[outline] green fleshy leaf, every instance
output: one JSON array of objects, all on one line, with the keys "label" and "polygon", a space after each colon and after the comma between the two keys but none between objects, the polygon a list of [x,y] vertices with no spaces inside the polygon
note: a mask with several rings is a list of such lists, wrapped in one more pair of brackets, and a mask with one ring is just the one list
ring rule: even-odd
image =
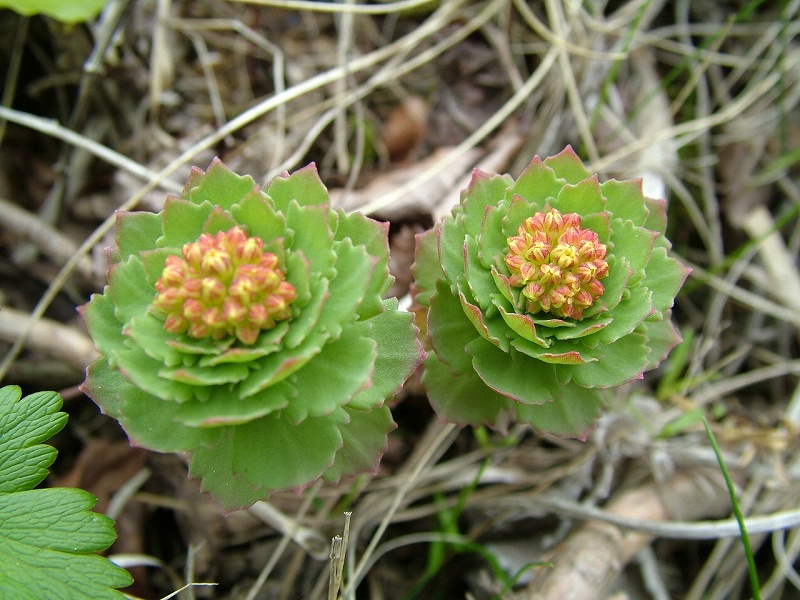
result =
[{"label": "green fleshy leaf", "polygon": [[544,349],[537,345],[525,339],[518,339],[511,340],[511,345],[520,352],[532,359],[555,365],[579,365],[598,360],[587,348],[580,346],[576,348],[572,343],[571,348],[560,351],[557,349]]},{"label": "green fleshy leaf", "polygon": [[473,358],[473,368],[486,385],[500,394],[526,404],[542,404],[560,396],[559,385],[554,365],[545,363],[520,353],[508,354],[481,339],[472,341],[465,349]]},{"label": "green fleshy leaf", "polygon": [[[549,200],[557,197],[563,185],[563,181],[559,180],[558,175],[538,156],[536,156],[520,175],[514,185],[509,189],[506,196],[509,200],[517,196],[525,199],[532,209],[530,214],[542,211]],[[514,227],[515,233],[519,222]]]},{"label": "green fleshy leaf", "polygon": [[[468,300],[463,291],[459,290],[459,299],[464,313],[473,326],[476,332],[483,338],[492,344],[505,350],[508,348],[508,340],[504,337],[500,337],[500,332],[498,327],[492,327],[491,321],[485,317],[480,308]],[[498,316],[496,320],[502,323],[502,319]]]},{"label": "green fleshy leaf", "polygon": [[174,367],[185,364],[188,358],[192,362],[191,358],[170,343],[177,336],[164,330],[162,320],[148,312],[137,316],[131,319],[125,328],[125,335],[130,337],[146,354],[162,363],[167,367]]},{"label": "green fleshy leaf", "polygon": [[648,356],[648,364],[645,370],[650,370],[656,368],[667,356],[670,352],[682,339],[678,331],[670,319],[672,312],[668,310],[663,313],[663,318],[659,320],[646,320],[643,326],[646,326],[645,333],[648,340],[648,347],[652,350]]},{"label": "green fleshy leaf", "polygon": [[126,587],[133,582],[128,573],[105,558],[92,553],[104,550],[114,541],[115,535],[111,519],[90,511],[97,500],[86,491],[70,488],[52,488],[24,491],[12,494],[0,494],[0,520],[3,524],[0,537],[0,597],[21,600],[38,600],[44,598],[68,598],[72,600],[122,600],[126,597],[114,588]]},{"label": "green fleshy leaf", "polygon": [[193,386],[206,386],[219,385],[239,382],[247,378],[249,370],[247,365],[238,363],[225,363],[213,366],[188,365],[177,367],[165,367],[158,370],[159,377],[172,381],[184,383]]},{"label": "green fleshy leaf", "polygon": [[281,381],[270,387],[246,398],[239,398],[234,391],[226,388],[218,388],[213,390],[211,395],[207,400],[187,402],[178,406],[174,413],[174,420],[189,428],[207,428],[242,424],[285,408],[297,399],[297,391],[289,382]]},{"label": "green fleshy leaf", "polygon": [[246,226],[249,235],[258,237],[266,243],[279,238],[284,238],[287,244],[291,246],[291,239],[287,239],[286,223],[284,215],[276,211],[272,204],[259,192],[258,194],[249,194],[238,204],[231,208],[231,214],[238,223]]},{"label": "green fleshy leaf", "polygon": [[596,233],[601,243],[608,244],[612,237],[612,233],[609,215],[606,211],[601,213],[597,213],[585,214],[581,216],[581,224],[583,228],[590,229]]},{"label": "green fleshy leaf", "polygon": [[557,330],[561,328],[571,330],[577,327],[576,321],[553,317],[548,313],[543,312],[531,316],[535,324]]},{"label": "green fleshy leaf", "polygon": [[507,237],[503,235],[502,225],[505,212],[494,206],[487,207],[487,209],[478,240],[479,249],[477,254],[480,261],[484,268],[489,269],[493,268],[495,264],[503,264],[503,258],[508,251],[508,244]]},{"label": "green fleshy leaf", "polygon": [[229,212],[233,205],[238,203],[256,187],[255,181],[249,176],[241,176],[235,173],[225,166],[218,158],[214,158],[208,169],[204,173],[198,169],[194,169],[191,177],[184,191],[184,197],[199,205],[205,202],[209,202]]},{"label": "green fleshy leaf", "polygon": [[544,159],[544,163],[549,167],[553,169],[557,177],[563,178],[570,184],[576,184],[583,180],[592,176],[591,172],[586,169],[581,160],[574,151],[571,146],[567,146],[566,148],[556,155]]},{"label": "green fleshy leaf", "polygon": [[323,475],[324,479],[331,483],[338,483],[342,477],[364,472],[376,473],[379,465],[380,459],[387,449],[388,441],[388,434],[397,427],[389,409],[385,407],[381,407],[366,411],[362,410],[356,410],[348,406],[344,408],[349,417],[349,422],[342,424],[339,428],[343,442],[342,448],[336,453],[333,465],[326,470]]},{"label": "green fleshy leaf", "polygon": [[414,278],[414,302],[421,307],[426,307],[430,306],[431,295],[435,292],[437,280],[446,279],[439,260],[438,249],[438,229],[431,229],[416,236],[416,255],[412,271]]},{"label": "green fleshy leaf", "polygon": [[[295,287],[297,297],[291,306],[302,308],[306,306],[312,299],[310,264],[301,253],[287,253],[285,260],[285,272],[286,280]],[[319,285],[318,274],[316,284]]]},{"label": "green fleshy leaf", "polygon": [[[236,220],[227,212],[218,206],[214,206],[214,207],[203,225],[203,232],[211,235],[215,235],[220,232],[226,232],[228,231],[237,225]],[[190,241],[194,240],[186,240]]]},{"label": "green fleshy leaf", "polygon": [[194,398],[198,391],[196,387],[182,382],[161,378],[158,371],[163,367],[162,363],[150,357],[138,346],[130,346],[127,348],[114,351],[112,355],[116,362],[117,367],[126,379],[146,392],[158,397],[178,402],[184,402]]},{"label": "green fleshy leaf", "polygon": [[500,294],[499,294],[507,304],[505,307],[504,303],[495,296],[493,296],[493,302],[498,309],[502,306],[507,309],[514,309],[519,303],[519,295],[509,283],[508,276],[500,273],[493,265],[490,272],[496,287]]},{"label": "green fleshy leaf", "polygon": [[613,235],[612,239],[613,247],[612,252],[616,255],[624,256],[628,259],[630,267],[634,272],[633,282],[641,280],[653,251],[654,244],[657,233],[636,226],[630,221],[622,221],[615,218],[612,222]]},{"label": "green fleshy leaf", "polygon": [[590,346],[582,340],[573,340],[563,341],[552,338],[548,339],[550,346],[546,349],[523,338],[516,338],[510,343],[515,349],[533,359],[556,364],[581,364],[597,360],[603,355],[598,349]]},{"label": "green fleshy leaf", "polygon": [[642,283],[653,291],[653,305],[658,312],[664,312],[673,306],[675,297],[681,288],[690,270],[668,255],[666,249],[662,247],[656,247],[653,252],[651,259],[646,268],[645,278]]},{"label": "green fleshy leaf", "polygon": [[[270,490],[301,489],[319,478],[333,462],[335,454],[342,447],[342,437],[338,427],[348,419],[347,413],[340,408],[333,413],[321,418],[309,418],[297,425],[291,424],[288,420],[271,415],[240,426],[225,428],[225,435],[214,448],[200,447],[193,452],[190,464],[190,474],[195,477],[202,477],[202,486],[227,505],[231,505],[231,496],[237,491],[233,486],[246,490],[261,486]],[[217,489],[220,483],[228,489],[224,497]]]},{"label": "green fleshy leaf", "polygon": [[135,212],[116,212],[116,243],[122,259],[146,250],[151,250],[155,248],[155,241],[162,235],[162,223],[159,215],[143,211]]},{"label": "green fleshy leaf", "polygon": [[603,355],[598,361],[576,366],[561,366],[560,370],[566,375],[570,376],[577,385],[589,388],[606,388],[621,385],[641,377],[648,363],[648,357],[649,349],[646,336],[638,333],[632,333],[610,344],[602,346]]},{"label": "green fleshy leaf", "polygon": [[481,308],[486,314],[490,316],[497,311],[492,302],[492,296],[497,293],[497,287],[490,271],[478,259],[478,244],[474,238],[468,235],[465,239],[464,254],[464,271],[466,275],[466,279],[469,289]]},{"label": "green fleshy leaf", "polygon": [[571,328],[560,328],[553,331],[554,337],[559,340],[574,340],[586,337],[591,336],[604,329],[614,320],[610,316],[603,318],[595,318],[585,319],[577,323]]},{"label": "green fleshy leaf", "polygon": [[607,262],[609,266],[609,271],[607,276],[600,281],[605,288],[603,293],[597,301],[590,307],[584,311],[584,319],[591,317],[600,312],[604,307],[611,310],[620,302],[629,282],[633,275],[633,271],[630,267],[627,258],[616,255],[607,256]]},{"label": "green fleshy leaf", "polygon": [[138,315],[144,314],[148,306],[153,300],[155,296],[155,290],[148,285],[145,270],[141,260],[136,256],[130,256],[127,260],[116,265],[109,273],[109,284],[106,290],[114,306],[116,318],[123,323]]},{"label": "green fleshy leaf", "polygon": [[464,232],[472,236],[478,236],[483,222],[487,207],[495,205],[504,198],[507,189],[514,181],[508,176],[490,175],[474,168],[469,185],[462,195],[462,200],[459,208],[464,216],[463,227]]},{"label": "green fleshy leaf", "polygon": [[[167,401],[147,393],[132,385],[120,386],[118,393],[120,406],[119,420],[132,444],[160,452],[180,452],[189,451],[198,446],[214,444],[222,436],[222,427],[201,427],[187,426],[179,421],[178,416],[181,410],[181,404]],[[201,403],[195,399],[190,403]]]},{"label": "green fleshy leaf", "polygon": [[197,241],[202,233],[204,225],[213,208],[211,202],[197,205],[185,199],[168,197],[161,215],[163,235],[155,241],[158,248],[172,248],[181,249],[185,243]]},{"label": "green fleshy leaf", "polygon": [[383,301],[384,311],[368,321],[370,328],[370,335],[377,343],[377,354],[372,375],[372,385],[352,398],[346,408],[361,410],[369,410],[381,405],[388,398],[394,395],[419,365],[424,355],[417,333],[412,314],[397,311],[398,302],[395,297]]},{"label": "green fleshy leaf", "polygon": [[634,286],[628,290],[629,294],[610,312],[612,322],[602,331],[597,333],[593,340],[603,344],[612,343],[618,339],[633,332],[647,317],[654,313],[651,291],[643,286]]},{"label": "green fleshy leaf", "polygon": [[[225,352],[234,343],[235,338],[231,337],[218,341],[208,338],[197,339],[189,337],[188,335],[181,335],[179,336],[173,336],[173,339],[168,340],[167,344],[182,353],[189,355],[218,355]],[[190,356],[186,358],[190,364],[194,362],[195,358]]]},{"label": "green fleshy leaf", "polygon": [[54,435],[63,428],[67,420],[67,414],[59,411],[62,405],[61,397],[56,392],[41,392],[30,395],[21,401],[21,389],[16,386],[5,386],[0,389],[0,495],[32,489],[46,477],[48,467],[55,461],[56,451],[52,447],[41,443]]},{"label": "green fleshy leaf", "polygon": [[437,245],[441,267],[447,278],[451,283],[458,283],[464,278],[464,242],[465,234],[463,228],[463,217],[459,214],[455,220],[445,218],[437,229],[438,240]]},{"label": "green fleshy leaf", "polygon": [[117,419],[121,416],[122,401],[118,398],[120,390],[131,385],[120,373],[111,367],[105,357],[100,357],[88,366],[86,380],[79,388],[98,405],[103,413]]},{"label": "green fleshy leaf", "polygon": [[518,420],[529,423],[537,430],[557,436],[574,437],[585,440],[588,431],[599,416],[601,410],[605,403],[599,390],[582,388],[572,385],[567,385],[561,388],[562,395],[560,399],[540,405],[515,404],[516,413]]},{"label": "green fleshy leaf", "polygon": [[287,213],[287,226],[295,231],[292,249],[296,252],[301,253],[311,262],[311,270],[322,273],[325,277],[332,277],[335,258],[333,242],[333,234],[329,226],[328,216],[329,212],[327,205],[302,206],[295,201],[289,203]]},{"label": "green fleshy leaf", "polygon": [[105,356],[111,356],[115,350],[123,348],[126,338],[122,333],[122,325],[114,313],[114,305],[109,295],[105,294],[92,294],[89,302],[81,307],[81,312],[85,320],[89,332],[98,351]]},{"label": "green fleshy leaf", "polygon": [[441,419],[461,425],[471,425],[475,426],[486,425],[496,428],[502,427],[503,416],[512,408],[512,401],[507,397],[497,393],[485,385],[473,370],[462,375],[454,377],[449,367],[440,362],[434,354],[429,354],[424,363],[424,371],[422,382],[426,389],[430,403]]},{"label": "green fleshy leaf", "polygon": [[293,423],[300,423],[308,417],[319,417],[329,414],[335,409],[346,404],[360,391],[371,385],[371,376],[376,354],[377,343],[367,336],[370,328],[360,323],[347,327],[339,339],[324,346],[321,351],[289,379],[298,391],[298,395],[284,411],[284,417]]},{"label": "green fleshy leaf", "polygon": [[591,177],[584,179],[573,185],[565,185],[560,191],[555,199],[550,203],[552,207],[564,214],[571,213],[576,213],[580,215],[584,215],[592,213],[600,213],[606,210],[606,203],[605,199],[601,193],[600,185],[596,175],[591,176]]},{"label": "green fleshy leaf", "polygon": [[525,339],[543,348],[547,348],[550,344],[546,339],[539,336],[536,330],[536,326],[532,318],[527,314],[521,314],[513,312],[509,312],[502,307],[498,307],[504,321],[513,332]]},{"label": "green fleshy leaf", "polygon": [[532,216],[537,212],[541,212],[545,208],[537,205],[520,196],[514,196],[508,208],[508,210],[503,220],[503,235],[506,239],[510,237],[518,234],[519,228],[527,218]]},{"label": "green fleshy leaf", "polygon": [[[215,501],[228,511],[233,511],[246,508],[259,501],[267,499],[274,490],[267,485],[259,486],[250,484],[241,476],[233,473],[231,465],[232,444],[227,441],[224,445],[212,452],[203,449],[193,454],[189,473],[190,477],[202,477],[201,485],[203,490],[213,495]],[[226,428],[226,435],[230,436],[232,428]],[[196,465],[193,470],[192,463]],[[213,464],[209,464],[213,458]]]},{"label": "green fleshy leaf", "polygon": [[298,346],[291,348],[287,347],[260,360],[256,369],[250,373],[246,380],[242,382],[239,388],[239,393],[241,397],[245,398],[264,390],[289,376],[300,369],[322,350],[323,345],[327,340],[327,335],[317,333],[306,336]]},{"label": "green fleshy leaf", "polygon": [[312,163],[290,174],[285,174],[274,179],[269,183],[265,191],[274,202],[277,209],[285,213],[293,199],[302,206],[308,206],[326,204],[330,201],[327,190],[319,177],[316,165]]},{"label": "green fleshy leaf", "polygon": [[284,321],[278,324],[270,330],[262,331],[254,345],[245,347],[239,346],[234,346],[226,349],[220,348],[219,352],[212,355],[202,357],[198,363],[202,366],[213,366],[226,363],[250,363],[278,351],[281,347],[281,341],[286,334],[289,327],[288,322]]},{"label": "green fleshy leaf", "polygon": [[55,449],[42,443],[62,429],[68,416],[60,411],[62,398],[56,392],[38,392],[22,398],[20,388],[16,386],[0,387],[0,525],[0,597],[27,600],[68,597],[80,600],[93,600],[97,598],[122,600],[124,596],[111,588],[125,587],[132,581],[128,573],[101,557],[91,554],[106,549],[115,539],[113,522],[105,516],[89,512],[97,500],[85,491],[68,488],[32,489],[44,479],[56,455]]},{"label": "green fleshy leaf", "polygon": [[289,330],[284,339],[284,346],[290,349],[295,348],[305,340],[317,325],[324,307],[330,296],[328,289],[328,280],[314,274],[315,278],[309,281],[310,301],[302,307],[299,315],[293,318],[289,323]]},{"label": "green fleshy leaf", "polygon": [[437,285],[437,293],[431,298],[431,304],[428,314],[428,331],[431,337],[431,341],[440,361],[449,366],[455,375],[462,374],[472,369],[472,359],[465,351],[465,347],[479,335],[471,321],[467,318],[460,302],[451,294],[446,282],[440,281]]},{"label": "green fleshy leaf", "polygon": [[342,327],[357,318],[357,309],[369,285],[371,277],[375,267],[375,259],[369,255],[363,246],[354,247],[349,238],[335,244],[336,260],[336,276],[330,281],[329,288],[330,295],[323,308],[319,321],[319,327],[328,332],[332,338],[336,338],[340,335]]},{"label": "green fleshy leaf", "polygon": [[159,248],[154,250],[144,251],[138,256],[144,267],[146,283],[151,289],[152,296],[151,301],[155,298],[156,292],[155,285],[157,281],[163,273],[167,257],[174,255],[181,256],[180,251],[174,248]]},{"label": "green fleshy leaf", "polygon": [[649,213],[643,197],[641,179],[621,181],[611,180],[601,183],[601,191],[607,199],[607,208],[615,218],[630,222],[639,227],[644,227]]},{"label": "green fleshy leaf", "polygon": [[669,242],[662,236],[666,231],[667,221],[666,200],[662,199],[656,199],[645,197],[645,202],[649,213],[644,226],[648,229],[662,234],[659,238],[658,245],[664,245],[668,250],[670,246]]},{"label": "green fleshy leaf", "polygon": [[389,275],[388,266],[389,249],[388,240],[389,224],[377,222],[357,212],[347,214],[341,210],[337,210],[338,223],[334,239],[340,241],[349,238],[355,246],[363,245],[366,249],[368,254],[377,261],[372,273],[369,284],[364,294],[358,313],[360,319],[368,319],[377,315],[383,311],[382,299],[391,286],[394,278]]}]

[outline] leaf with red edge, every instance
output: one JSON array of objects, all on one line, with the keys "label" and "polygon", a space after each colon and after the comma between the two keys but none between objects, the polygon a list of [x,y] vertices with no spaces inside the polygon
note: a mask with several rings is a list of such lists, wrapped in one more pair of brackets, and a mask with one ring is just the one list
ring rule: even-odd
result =
[{"label": "leaf with red edge", "polygon": [[600,415],[601,410],[605,403],[599,390],[583,388],[569,384],[561,388],[562,397],[556,400],[539,405],[527,404],[515,404],[516,415],[519,421],[528,423],[538,430],[552,435],[585,439],[591,427]]},{"label": "leaf with red edge", "polygon": [[339,430],[342,436],[342,447],[336,452],[333,464],[324,472],[323,477],[328,482],[337,483],[344,477],[359,473],[368,472],[376,473],[380,460],[388,446],[388,434],[397,427],[388,408],[380,407],[369,410],[357,410],[348,406],[343,408],[349,417],[349,421],[340,425]]},{"label": "leaf with red edge", "polygon": [[512,409],[513,401],[491,389],[472,371],[454,377],[450,369],[439,360],[435,354],[429,354],[424,363],[424,370],[422,381],[426,388],[431,405],[441,419],[463,425],[478,425],[485,424],[495,428],[501,425],[503,415]]}]

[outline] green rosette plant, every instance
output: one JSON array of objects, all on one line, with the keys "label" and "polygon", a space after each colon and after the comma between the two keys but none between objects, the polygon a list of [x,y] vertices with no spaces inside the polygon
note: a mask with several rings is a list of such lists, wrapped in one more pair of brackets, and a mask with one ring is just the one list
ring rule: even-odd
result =
[{"label": "green rosette plant", "polygon": [[477,170],[452,215],[418,238],[415,272],[415,311],[430,345],[423,378],[432,406],[443,419],[461,424],[486,425],[501,429],[511,420],[528,423],[540,431],[565,436],[584,437],[604,404],[604,389],[630,382],[658,365],[680,338],[670,319],[673,302],[689,271],[668,254],[665,202],[644,197],[640,180],[598,182],[570,147],[558,154],[542,161],[537,155],[515,182],[510,176],[490,175]]},{"label": "green rosette plant", "polygon": [[81,309],[101,356],[88,370],[83,389],[106,413],[119,420],[133,443],[156,451],[187,453],[191,475],[226,508],[246,506],[276,490],[301,489],[321,477],[333,483],[343,476],[375,469],[395,424],[385,403],[423,359],[411,313],[398,311],[396,299],[382,299],[389,287],[387,227],[362,215],[329,208],[328,195],[313,165],[273,180],[262,191],[250,177],[238,176],[216,159],[205,173],[195,167],[181,197],[168,197],[161,213],[131,212],[117,215],[116,247],[109,250],[108,286]]}]

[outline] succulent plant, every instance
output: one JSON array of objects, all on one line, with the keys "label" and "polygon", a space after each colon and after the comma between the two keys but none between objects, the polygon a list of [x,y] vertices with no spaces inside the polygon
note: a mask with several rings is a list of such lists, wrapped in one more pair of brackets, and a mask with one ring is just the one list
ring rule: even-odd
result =
[{"label": "succulent plant", "polygon": [[228,509],[248,505],[276,490],[302,488],[321,477],[332,482],[350,474],[375,469],[395,424],[385,403],[423,359],[411,314],[397,310],[397,299],[382,299],[389,286],[387,227],[360,214],[330,209],[327,194],[313,165],[275,179],[262,191],[250,177],[238,176],[216,159],[205,173],[195,167],[181,197],[168,197],[162,213],[134,212],[117,214],[116,247],[109,250],[108,286],[81,309],[101,357],[89,367],[83,390],[108,414],[119,420],[133,443],[160,452],[183,452],[189,456],[190,473]]},{"label": "succulent plant", "polygon": [[443,419],[458,423],[503,428],[511,420],[529,423],[540,431],[567,436],[583,437],[604,404],[604,389],[632,381],[659,364],[680,339],[670,319],[673,302],[689,271],[668,254],[665,202],[643,197],[640,180],[599,182],[585,167],[570,146],[557,155],[543,160],[536,156],[518,179],[476,171],[451,216],[418,238],[415,272],[415,312],[430,344],[423,380],[433,407]]}]

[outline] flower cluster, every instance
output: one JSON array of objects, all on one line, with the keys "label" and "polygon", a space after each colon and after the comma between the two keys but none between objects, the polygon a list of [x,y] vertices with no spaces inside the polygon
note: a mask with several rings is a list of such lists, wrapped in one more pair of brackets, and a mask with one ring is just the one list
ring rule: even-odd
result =
[{"label": "flower cluster", "polygon": [[673,301],[689,271],[667,253],[665,202],[644,198],[639,180],[601,182],[587,170],[570,147],[543,161],[537,156],[517,179],[475,171],[469,186],[452,216],[418,238],[415,272],[415,309],[420,327],[426,331],[430,348],[423,378],[430,401],[442,418],[462,424],[485,424],[502,429],[512,418],[556,435],[583,436],[595,420],[604,402],[603,389],[626,383],[658,365],[680,338],[670,320]]},{"label": "flower cluster", "polygon": [[133,443],[161,452],[183,452],[190,457],[190,472],[224,507],[246,506],[278,489],[300,489],[319,478],[334,482],[347,475],[375,469],[395,425],[385,403],[417,366],[423,357],[411,314],[397,310],[396,299],[382,299],[389,287],[387,227],[362,215],[330,209],[327,193],[313,165],[277,178],[262,190],[250,178],[237,176],[216,159],[206,172],[194,168],[182,197],[169,197],[161,214],[135,212],[117,214],[116,247],[109,251],[108,286],[81,309],[101,356],[89,369],[83,390],[108,414],[118,419]]},{"label": "flower cluster", "polygon": [[507,238],[508,251],[504,260],[512,276],[502,275],[512,287],[521,287],[524,306],[519,307],[530,313],[549,312],[557,316],[582,319],[583,310],[592,306],[596,299],[604,293],[604,287],[600,280],[608,274],[608,265],[605,259],[607,250],[594,231],[581,228],[581,217],[576,213],[561,214],[558,210],[552,208],[547,212],[538,212],[525,220],[518,230],[518,235]]},{"label": "flower cluster", "polygon": [[152,305],[166,315],[164,329],[171,333],[184,333],[193,338],[211,337],[217,341],[234,335],[242,344],[251,345],[257,341],[260,331],[273,328],[277,322],[292,317],[290,305],[297,295],[295,287],[287,281],[275,254],[263,251],[263,240],[257,237],[249,237],[241,227],[237,226],[226,232],[219,232],[214,236],[204,233],[197,242],[187,242],[182,249],[182,256],[172,255],[166,258],[164,271],[154,285],[158,293]]}]

